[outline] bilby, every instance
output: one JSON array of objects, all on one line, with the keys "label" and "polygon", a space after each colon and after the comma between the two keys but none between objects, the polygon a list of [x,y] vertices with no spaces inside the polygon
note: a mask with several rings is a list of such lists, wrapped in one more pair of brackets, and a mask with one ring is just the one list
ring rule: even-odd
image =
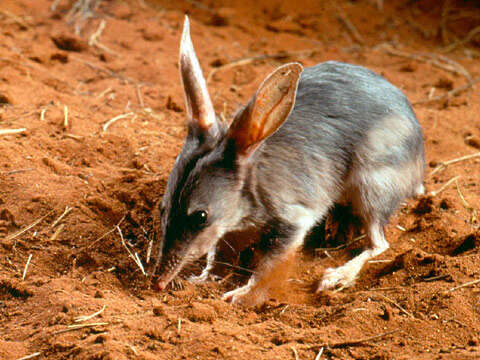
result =
[{"label": "bilby", "polygon": [[266,236],[275,237],[274,245],[264,257],[247,284],[225,294],[224,299],[234,303],[257,304],[268,298],[268,292],[262,279],[287,256],[301,247],[306,233],[318,222],[322,220],[335,203],[349,203],[362,221],[370,246],[341,267],[327,269],[318,287],[319,291],[352,283],[366,262],[389,248],[383,228],[400,203],[409,197],[424,193],[423,180],[425,163],[423,138],[421,128],[409,102],[401,91],[382,77],[363,67],[331,61],[305,68],[298,63],[290,63],[279,67],[265,79],[248,103],[238,111],[229,125],[217,119],[190,37],[189,21],[186,17],[181,41],[179,67],[184,90],[189,133],[168,180],[167,188],[160,205],[160,217],[162,240],[159,246],[159,288],[165,288],[186,264],[207,254],[207,269],[195,280],[205,280],[214,260],[216,244],[226,234],[253,226]]}]

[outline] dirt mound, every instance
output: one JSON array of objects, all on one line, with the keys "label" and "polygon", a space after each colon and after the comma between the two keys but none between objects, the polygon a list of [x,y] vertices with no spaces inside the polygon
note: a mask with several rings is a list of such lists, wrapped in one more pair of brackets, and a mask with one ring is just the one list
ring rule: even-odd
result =
[{"label": "dirt mound", "polygon": [[[480,92],[469,84],[480,76],[477,4],[466,1],[282,1],[175,1],[50,1],[3,0],[0,8],[0,359],[38,358],[63,359],[296,358],[314,358],[322,351],[321,359],[472,359],[480,357],[480,325],[479,260],[480,159],[478,155]],[[367,66],[400,87],[411,100],[424,132],[427,158],[426,185],[429,194],[404,204],[385,231],[392,247],[365,268],[357,282],[351,288],[317,294],[313,291],[325,268],[339,265],[361,251],[364,241],[349,241],[358,234],[348,227],[318,228],[310,235],[307,248],[272,275],[270,299],[261,307],[250,309],[222,302],[221,294],[245,282],[262,252],[258,233],[235,234],[223,248],[215,271],[222,279],[197,286],[181,280],[163,294],[152,290],[146,273],[152,268],[159,240],[153,222],[157,202],[164,193],[168,175],[185,136],[183,96],[177,66],[178,45],[184,13],[190,13],[193,38],[216,109],[228,118],[251,96],[266,74],[281,63],[296,60],[307,66],[326,60],[339,60]],[[201,260],[182,274],[199,273]],[[83,3],[99,6],[89,12],[75,6]],[[343,219],[342,211],[333,213],[333,219]]]}]

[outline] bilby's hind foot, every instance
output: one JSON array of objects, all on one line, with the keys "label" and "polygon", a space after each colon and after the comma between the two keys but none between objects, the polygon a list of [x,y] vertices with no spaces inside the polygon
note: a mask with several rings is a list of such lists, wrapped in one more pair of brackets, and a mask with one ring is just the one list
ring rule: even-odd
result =
[{"label": "bilby's hind foot", "polygon": [[338,286],[347,287],[352,285],[366,262],[376,256],[382,253],[390,247],[384,236],[382,227],[378,222],[374,222],[369,227],[367,232],[371,242],[371,249],[365,250],[359,255],[340,267],[326,269],[322,280],[316,292],[318,292],[334,288]]}]

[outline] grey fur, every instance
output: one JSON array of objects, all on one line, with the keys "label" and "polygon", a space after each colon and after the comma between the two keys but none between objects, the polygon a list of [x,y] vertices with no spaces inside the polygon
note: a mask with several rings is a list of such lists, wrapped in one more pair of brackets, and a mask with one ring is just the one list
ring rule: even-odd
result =
[{"label": "grey fur", "polygon": [[[260,271],[266,271],[284,254],[299,247],[305,234],[314,224],[322,219],[335,202],[349,202],[363,219],[373,247],[341,268],[328,270],[319,289],[323,290],[340,284],[345,285],[353,280],[366,260],[386,249],[388,245],[383,237],[383,226],[401,202],[421,191],[425,162],[421,128],[408,101],[402,92],[382,77],[363,67],[331,61],[304,69],[299,82],[294,108],[285,123],[259,146],[246,164],[238,164],[234,145],[225,135],[228,130],[223,126],[218,137],[209,139],[190,123],[188,137],[170,176],[162,204],[162,232],[164,239],[159,250],[163,256],[160,268],[161,280],[170,281],[185,263],[204,255],[228,232],[254,226],[276,238],[279,245],[262,263]],[[188,229],[186,215],[201,209],[208,209],[209,223],[203,230],[193,232]],[[257,275],[245,286],[226,294],[225,299],[244,303],[259,280]]]}]

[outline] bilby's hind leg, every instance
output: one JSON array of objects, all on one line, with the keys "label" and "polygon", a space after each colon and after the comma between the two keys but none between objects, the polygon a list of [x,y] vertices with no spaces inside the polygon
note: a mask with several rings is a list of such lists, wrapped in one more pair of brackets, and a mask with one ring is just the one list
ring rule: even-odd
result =
[{"label": "bilby's hind leg", "polygon": [[371,246],[369,249],[365,250],[359,255],[352,259],[342,266],[335,268],[330,268],[326,269],[322,280],[317,291],[327,290],[336,287],[337,285],[348,286],[353,283],[365,263],[372,258],[380,254],[389,248],[389,245],[384,235],[383,227],[379,221],[375,220],[367,225],[367,235],[370,240]]},{"label": "bilby's hind leg", "polygon": [[209,277],[210,273],[214,266],[214,262],[216,253],[216,245],[214,245],[209,251],[207,255],[207,263],[200,275],[196,276],[190,276],[188,279],[189,282],[196,283],[196,284],[205,282]]}]

